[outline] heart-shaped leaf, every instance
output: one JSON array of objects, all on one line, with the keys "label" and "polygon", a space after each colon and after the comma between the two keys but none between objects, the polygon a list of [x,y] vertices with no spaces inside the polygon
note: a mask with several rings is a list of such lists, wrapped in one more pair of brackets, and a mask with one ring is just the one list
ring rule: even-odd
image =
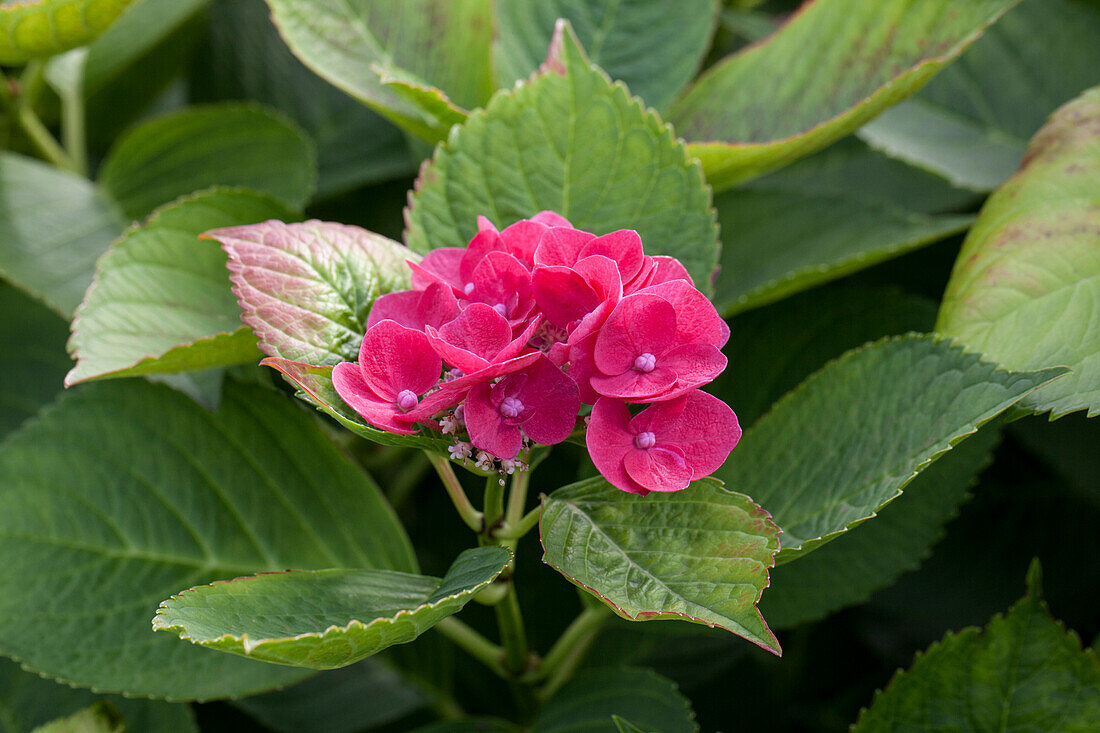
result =
[{"label": "heart-shaped leaf", "polygon": [[709,69],[673,107],[669,115],[678,132],[690,141],[689,152],[701,159],[708,181],[719,190],[788,163],[855,130],[888,107],[915,92],[980,36],[983,30],[1020,0],[971,0],[962,4],[953,0],[818,0],[807,4],[779,30],[761,43],[748,46]]},{"label": "heart-shaped leaf", "polygon": [[715,475],[730,486],[745,492],[770,512],[783,531],[779,562],[791,561],[870,517],[901,493],[902,488],[939,456],[1042,385],[1065,373],[1064,368],[1031,372],[1010,372],[929,334],[887,338],[852,351],[823,367],[772,407],[771,411],[745,432],[739,445]]},{"label": "heart-shaped leaf", "polygon": [[1057,417],[1082,409],[1091,417],[1100,413],[1100,330],[1097,326],[1097,304],[1100,298],[1100,166],[1100,86],[1060,109],[1033,140],[1021,170],[988,199],[960,252],[942,303],[937,329],[1015,370],[1067,364],[1074,373],[1029,395],[1020,406]]},{"label": "heart-shaped leaf", "polygon": [[574,583],[597,596],[617,614],[631,621],[679,619],[728,630],[778,655],[779,645],[756,606],[765,587],[778,547],[778,529],[765,512],[744,495],[725,490],[719,481],[708,479],[697,481],[681,492],[643,497],[618,490],[600,477],[560,488],[543,500],[540,528],[545,561]]},{"label": "heart-shaped leaf", "polygon": [[462,552],[442,579],[384,570],[329,570],[270,573],[192,588],[162,602],[153,621],[153,630],[173,632],[195,644],[272,663],[317,669],[329,669],[349,665],[395,644],[408,643],[446,617],[455,614],[504,570],[513,555],[502,547],[481,547]]},{"label": "heart-shaped leaf", "polygon": [[1028,594],[1005,614],[995,616],[983,630],[973,627],[949,635],[919,655],[909,670],[899,672],[851,728],[857,733],[873,733],[927,728],[930,721],[950,721],[950,726],[966,720],[966,730],[1031,731],[1091,731],[1100,727],[1100,663],[1092,650],[1082,650],[1081,640],[1052,618],[1041,595],[1039,565],[1035,560],[1028,574]]},{"label": "heart-shaped leaf", "polygon": [[313,191],[316,165],[312,144],[300,129],[289,120],[257,105],[226,105],[187,108],[144,123],[132,129],[115,145],[100,171],[99,183],[131,219],[140,219],[158,206],[195,191],[215,185],[237,186],[271,194],[296,210],[303,208]]},{"label": "heart-shaped leaf", "polygon": [[539,75],[513,91],[498,93],[484,110],[477,111],[438,148],[432,161],[422,169],[407,212],[406,243],[415,251],[424,252],[437,247],[463,245],[477,233],[477,216],[486,215],[500,228],[544,210],[553,210],[568,218],[576,227],[602,234],[622,228],[637,229],[648,253],[679,257],[701,288],[708,288],[718,257],[717,229],[710,195],[697,164],[688,160],[683,146],[668,126],[588,61],[568,25],[559,23],[549,57]]},{"label": "heart-shaped leaf", "polygon": [[295,0],[268,0],[274,21],[290,49],[311,70],[397,124],[433,143],[445,136],[451,123],[436,118],[422,107],[387,86],[379,77],[378,68],[397,70],[406,78],[418,78],[424,86],[438,88],[440,98],[444,96],[458,106],[471,107],[484,103],[492,89],[489,56],[493,24],[491,3],[487,0],[365,0],[354,3],[337,0],[318,0],[304,4]]},{"label": "heart-shaped leaf", "polygon": [[[158,602],[181,588],[256,572],[339,567],[373,568],[415,572],[417,563],[406,535],[376,484],[329,441],[312,417],[287,397],[262,387],[227,384],[220,409],[214,414],[170,389],[136,380],[83,385],[7,438],[0,447],[0,555],[6,559],[0,578],[0,652],[21,661],[27,668],[76,685],[177,700],[206,699],[242,695],[285,685],[303,677],[300,672],[210,653],[149,631],[149,615]],[[73,570],[80,567],[83,581],[73,583]]]},{"label": "heart-shaped leaf", "polygon": [[65,353],[64,343],[67,337],[66,323],[50,310],[9,285],[0,283],[0,312],[5,316],[0,321],[0,372],[5,376],[0,382],[0,438],[34,415],[60,391],[65,372],[71,364]]},{"label": "heart-shaped leaf", "polygon": [[544,57],[558,17],[569,21],[582,44],[590,50],[591,60],[615,79],[625,82],[632,93],[642,98],[651,107],[662,111],[697,71],[706,53],[717,21],[719,4],[716,0],[682,0],[675,2],[656,0],[512,0],[497,4],[497,27],[493,57],[499,85],[506,88],[535,72]]},{"label": "heart-shaped leaf", "polygon": [[7,2],[0,5],[0,65],[18,65],[30,59],[54,55],[90,42],[106,29],[132,0],[21,0],[17,2]]},{"label": "heart-shaped leaf", "polygon": [[218,241],[229,255],[230,280],[243,312],[242,319],[255,333],[262,351],[268,355],[315,366],[332,366],[343,361],[356,361],[371,306],[379,295],[410,287],[410,272],[405,260],[417,258],[398,243],[358,227],[314,220],[290,225],[279,221],[213,230],[202,236]]},{"label": "heart-shaped leaf", "polygon": [[132,229],[99,259],[95,279],[75,317],[69,347],[78,363],[66,377],[67,386],[91,379],[154,373],[172,373],[255,361],[259,355],[253,333],[240,322],[240,309],[230,287],[225,254],[215,242],[198,240],[198,235],[210,228],[244,224],[275,218],[293,218],[295,214],[270,196],[240,190],[212,189],[159,209],[144,225]]}]

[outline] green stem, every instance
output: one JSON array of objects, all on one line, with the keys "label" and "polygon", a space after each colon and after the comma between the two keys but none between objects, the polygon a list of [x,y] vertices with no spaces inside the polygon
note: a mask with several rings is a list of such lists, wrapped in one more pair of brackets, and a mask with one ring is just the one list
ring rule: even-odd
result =
[{"label": "green stem", "polygon": [[0,99],[6,107],[10,115],[23,130],[27,137],[45,159],[56,166],[74,172],[79,172],[78,167],[34,112],[33,103],[42,84],[42,61],[31,61],[27,65],[18,85],[18,93],[13,93],[10,79],[5,76],[0,82],[4,87]]},{"label": "green stem", "polygon": [[70,159],[76,167],[76,171],[82,175],[86,176],[88,172],[88,161],[85,130],[85,112],[83,94],[78,90],[75,94],[65,95],[62,99],[62,141]]},{"label": "green stem", "polygon": [[537,506],[521,518],[515,523],[510,521],[500,530],[495,533],[495,537],[505,540],[517,540],[523,537],[537,525],[540,518],[541,506]]},{"label": "green stem", "polygon": [[523,620],[514,584],[509,582],[508,590],[503,599],[494,606],[497,618],[501,641],[504,648],[504,661],[505,667],[512,675],[517,676],[525,672],[528,663],[529,653]]},{"label": "green stem", "polygon": [[604,624],[609,619],[609,613],[604,606],[586,608],[568,627],[534,671],[532,677],[536,679],[547,679],[539,693],[540,699],[546,700],[571,678]]},{"label": "green stem", "polygon": [[448,460],[440,456],[425,451],[430,462],[437,472],[459,515],[467,526],[474,531],[479,533],[483,532],[486,525],[483,514],[475,509],[466,495],[457,476],[454,472]]},{"label": "green stem", "polygon": [[530,475],[529,470],[515,473],[512,479],[507,511],[506,516],[507,525],[514,525],[521,520],[526,504],[528,489],[530,481]]},{"label": "green stem", "polygon": [[494,474],[487,477],[484,500],[484,531],[487,537],[492,537],[492,531],[501,520],[504,514],[504,487],[500,478]]},{"label": "green stem", "polygon": [[502,663],[506,655],[503,648],[493,643],[463,622],[452,616],[444,619],[432,627],[502,678],[507,679],[511,676]]}]

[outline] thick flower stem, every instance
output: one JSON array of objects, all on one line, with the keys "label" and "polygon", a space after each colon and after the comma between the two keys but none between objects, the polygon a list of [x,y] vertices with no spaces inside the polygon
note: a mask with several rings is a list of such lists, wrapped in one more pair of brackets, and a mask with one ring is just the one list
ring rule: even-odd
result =
[{"label": "thick flower stem", "polygon": [[604,624],[611,616],[604,606],[586,608],[569,626],[532,673],[533,680],[546,679],[545,683],[539,692],[540,700],[546,700],[564,684],[573,674]]},{"label": "thick flower stem", "polygon": [[475,509],[469,500],[448,460],[432,453],[425,451],[426,455],[438,474],[460,517],[469,528],[476,532],[483,532],[485,525],[483,514]]},{"label": "thick flower stem", "polygon": [[537,525],[539,521],[541,512],[541,506],[536,506],[516,523],[508,522],[505,527],[495,533],[495,536],[503,540],[509,540],[514,541],[523,537]]},{"label": "thick flower stem", "polygon": [[484,532],[487,538],[491,538],[494,530],[503,519],[504,511],[504,491],[503,480],[495,475],[490,475],[486,481],[484,500]]},{"label": "thick flower stem", "polygon": [[505,651],[505,667],[513,676],[517,676],[525,672],[528,664],[529,654],[524,624],[519,605],[514,585],[510,582],[508,591],[498,604],[494,606],[497,618],[501,641]]},{"label": "thick flower stem", "polygon": [[481,662],[501,678],[509,679],[510,675],[503,664],[506,655],[504,649],[490,641],[466,624],[452,616],[444,619],[437,624],[434,628],[439,632],[476,659]]}]

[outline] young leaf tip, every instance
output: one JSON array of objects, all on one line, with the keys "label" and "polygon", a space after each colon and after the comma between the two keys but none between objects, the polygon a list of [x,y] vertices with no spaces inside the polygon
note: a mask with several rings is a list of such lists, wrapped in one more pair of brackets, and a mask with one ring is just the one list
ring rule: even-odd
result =
[{"label": "young leaf tip", "polygon": [[1037,601],[1042,601],[1043,597],[1042,578],[1042,570],[1041,563],[1038,557],[1034,557],[1031,561],[1026,576],[1027,598]]},{"label": "young leaf tip", "polygon": [[538,71],[539,74],[553,73],[561,76],[565,76],[570,65],[578,60],[585,64],[590,63],[584,50],[569,21],[564,18],[558,18],[555,24],[555,28],[548,49],[548,55]]}]

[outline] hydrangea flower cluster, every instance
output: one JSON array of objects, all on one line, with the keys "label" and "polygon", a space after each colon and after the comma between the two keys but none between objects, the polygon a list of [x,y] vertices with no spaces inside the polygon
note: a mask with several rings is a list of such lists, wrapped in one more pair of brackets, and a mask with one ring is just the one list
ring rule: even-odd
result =
[{"label": "hydrangea flower cluster", "polygon": [[455,437],[452,458],[473,460],[482,469],[507,472],[525,468],[519,461],[520,452],[533,443],[550,445],[564,441],[577,427],[583,404],[593,406],[587,419],[586,444],[597,469],[617,488],[639,494],[676,491],[719,468],[742,435],[735,413],[722,401],[698,389],[720,375],[727,362],[721,351],[730,330],[678,260],[668,256],[645,256],[639,234],[625,229],[599,237],[577,229],[554,212],[543,212],[499,231],[484,216],[478,219],[479,231],[466,248],[436,248],[411,266],[413,289],[382,295],[373,305],[357,363],[339,363],[333,370],[333,383],[340,397],[372,425],[392,433],[411,434],[424,427]]}]

